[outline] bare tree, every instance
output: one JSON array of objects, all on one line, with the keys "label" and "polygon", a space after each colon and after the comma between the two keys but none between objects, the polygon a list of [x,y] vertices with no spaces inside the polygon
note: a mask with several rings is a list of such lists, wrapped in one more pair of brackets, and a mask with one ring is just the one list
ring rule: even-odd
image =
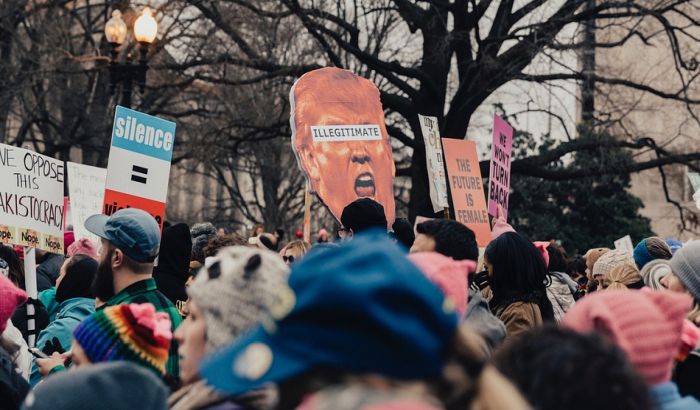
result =
[{"label": "bare tree", "polygon": [[[458,138],[465,136],[474,112],[500,87],[514,81],[548,84],[567,80],[614,92],[625,89],[637,90],[660,98],[682,102],[691,113],[700,101],[689,92],[698,75],[697,62],[682,44],[694,39],[692,32],[698,28],[698,6],[690,0],[628,1],[624,2],[575,0],[546,1],[436,0],[417,1],[399,0],[252,1],[244,0],[211,1],[189,1],[202,16],[212,21],[217,33],[227,40],[226,63],[249,69],[248,82],[278,76],[294,76],[319,64],[346,67],[374,80],[380,88],[392,136],[412,151],[410,167],[399,167],[399,175],[411,176],[410,216],[432,214],[428,193],[424,150],[417,118],[418,113],[438,116],[442,135]],[[561,51],[581,51],[585,46],[594,50],[622,48],[633,39],[641,39],[648,45],[651,37],[666,44],[673,57],[680,86],[675,89],[664,89],[646,82],[644,78],[614,77],[561,65],[555,72],[539,72],[531,65],[536,58],[551,59],[556,65]],[[633,150],[651,150],[657,156],[610,169],[561,170],[550,166],[555,161],[577,151],[594,149],[591,143],[560,137],[561,143],[544,153],[534,153],[513,163],[512,173],[551,179],[565,179],[607,173],[629,173],[677,163],[691,164],[700,157],[700,153],[676,153],[661,148],[646,136],[638,135],[609,142]],[[290,21],[289,27],[303,26],[296,36],[313,40],[325,58],[290,61],[279,54],[260,51],[256,32],[227,22],[221,9],[234,9],[270,22]],[[589,35],[583,42],[579,36],[559,36],[564,29],[582,23],[589,27],[616,27],[616,34],[603,41]],[[646,32],[639,28],[642,21],[652,21],[663,29]],[[488,175],[488,163],[482,163],[482,175]]]},{"label": "bare tree", "polygon": [[[136,99],[135,109],[176,120],[179,127],[175,163],[204,162],[210,175],[218,167],[230,175],[216,180],[232,184],[230,172],[255,174],[257,205],[240,213],[249,219],[277,224],[281,217],[294,218],[303,187],[298,169],[294,167],[282,140],[289,138],[287,91],[295,79],[303,73],[327,64],[347,68],[373,80],[380,89],[397,162],[400,191],[410,181],[409,216],[432,214],[428,191],[424,148],[417,118],[419,113],[438,117],[442,135],[464,139],[477,111],[500,87],[516,82],[557,86],[562,81],[572,81],[602,94],[631,90],[682,104],[694,122],[700,98],[693,94],[699,72],[693,49],[700,8],[693,0],[632,0],[628,1],[546,0],[172,0],[159,4],[162,34],[153,49],[147,91]],[[112,7],[103,2],[52,0],[28,3],[12,0],[0,3],[0,140],[15,144],[34,143],[39,151],[65,157],[71,147],[80,147],[92,163],[104,162],[114,101],[107,92],[105,45],[101,31]],[[512,163],[512,173],[558,181],[608,173],[624,174],[682,163],[694,167],[699,152],[677,153],[650,136],[631,133],[605,143],[650,155],[635,156],[635,161],[604,169],[568,169],[552,165],[577,152],[598,149],[597,143],[566,135],[555,136],[559,143],[544,151],[536,150]],[[650,83],[646,78],[598,72],[562,62],[561,53],[620,50],[633,40],[645,47],[667,46],[675,69],[667,74],[675,80],[666,84]],[[251,200],[226,187],[229,208],[245,207]],[[595,105],[590,117],[594,124],[609,126],[612,120]],[[607,31],[608,35],[562,35],[569,28]],[[270,161],[276,161],[288,172],[265,177]],[[290,208],[274,215],[269,204],[279,205],[287,194]],[[535,60],[550,62],[556,70],[542,70]],[[123,11],[131,8],[127,0],[113,5]],[[482,175],[488,174],[488,163],[483,162]],[[124,59],[134,42],[125,45]]]}]

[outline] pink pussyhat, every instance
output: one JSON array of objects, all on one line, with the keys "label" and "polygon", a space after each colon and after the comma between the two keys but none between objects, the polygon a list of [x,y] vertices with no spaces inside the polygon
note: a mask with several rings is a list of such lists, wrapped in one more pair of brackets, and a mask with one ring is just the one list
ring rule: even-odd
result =
[{"label": "pink pussyhat", "polygon": [[688,295],[666,291],[643,290],[609,290],[591,294],[576,302],[563,319],[562,325],[579,332],[597,332],[606,336],[626,353],[630,362],[650,386],[654,386],[671,380],[673,361],[681,346],[683,325],[685,316],[692,305],[692,299]]},{"label": "pink pussyhat", "polygon": [[545,265],[548,269],[549,263],[549,258],[550,260],[549,254],[547,248],[550,246],[551,242],[536,241],[532,243],[538,250],[541,253],[545,263]]},{"label": "pink pussyhat", "polygon": [[81,238],[70,245],[67,249],[67,256],[70,257],[80,254],[88,256],[98,261],[97,248],[90,239],[86,238]]},{"label": "pink pussyhat", "polygon": [[8,321],[12,316],[17,307],[25,303],[27,299],[26,293],[22,290],[15,286],[13,282],[8,278],[1,274],[0,275],[0,334],[2,334],[6,328]]},{"label": "pink pussyhat", "polygon": [[476,270],[476,262],[469,260],[462,260],[458,261],[451,258],[435,252],[420,252],[408,254],[408,259],[416,265],[425,275],[429,279],[442,290],[443,294],[454,302],[456,310],[463,316],[466,311],[468,299],[468,275]]},{"label": "pink pussyhat", "polygon": [[681,345],[678,352],[676,356],[676,360],[680,362],[684,361],[690,353],[692,351],[697,347],[700,342],[700,329],[692,322],[686,319],[684,320],[681,334]]},{"label": "pink pussyhat", "polygon": [[494,219],[494,223],[492,229],[491,235],[492,237],[492,241],[496,239],[503,234],[509,232],[516,232],[514,228],[509,224],[507,223],[505,218],[503,215],[502,207],[498,204],[497,210],[497,214]]}]

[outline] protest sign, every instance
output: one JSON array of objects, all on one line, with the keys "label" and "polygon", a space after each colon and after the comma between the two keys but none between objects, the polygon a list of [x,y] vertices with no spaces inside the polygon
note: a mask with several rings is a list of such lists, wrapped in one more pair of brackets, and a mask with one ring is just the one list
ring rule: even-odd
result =
[{"label": "protest sign", "polygon": [[163,225],[169,178],[175,135],[175,123],[123,107],[117,105],[112,133],[112,140],[105,184],[103,204],[103,214],[110,215],[122,208],[139,208],[153,215],[162,230]]},{"label": "protest sign", "polygon": [[695,202],[697,208],[700,209],[700,174],[693,172],[688,172],[688,176],[690,180],[693,189],[693,193],[692,197]]},{"label": "protest sign", "polygon": [[102,213],[103,202],[107,170],[102,168],[95,167],[69,162],[67,162],[68,187],[71,210],[71,221],[74,233],[76,239],[88,238],[96,244],[99,243],[99,238],[85,229],[84,224],[85,221],[90,215]]},{"label": "protest sign", "polygon": [[54,253],[64,253],[63,225],[64,221],[64,162],[22,148],[0,144],[0,242],[36,248]]},{"label": "protest sign", "polygon": [[430,196],[434,212],[439,212],[449,207],[448,201],[442,149],[439,132],[437,118],[435,117],[424,116],[419,114],[419,118],[425,146]]},{"label": "protest sign", "polygon": [[496,216],[499,204],[503,210],[503,217],[507,220],[510,183],[510,175],[513,135],[513,129],[508,123],[496,115],[494,115],[493,139],[492,143],[489,178],[488,211],[490,215]]},{"label": "protest sign", "polygon": [[472,141],[443,138],[442,140],[448,176],[452,197],[455,219],[470,228],[475,233],[477,241],[479,247],[485,247],[490,241],[490,226],[484,194],[483,182],[480,171],[476,148],[476,144]]},{"label": "protest sign", "polygon": [[627,235],[615,241],[614,242],[615,249],[622,250],[626,251],[632,254],[634,250],[634,246],[632,241],[630,235]]},{"label": "protest sign", "polygon": [[688,172],[688,176],[692,186],[694,192],[698,192],[700,189],[700,174],[698,173],[692,172]]},{"label": "protest sign", "polygon": [[306,178],[311,190],[328,208],[333,216],[339,221],[344,207],[359,198],[370,198],[383,205],[389,226],[394,222],[395,206],[393,184],[395,169],[392,152],[378,90],[372,82],[349,71],[333,67],[309,71],[297,80],[290,91],[292,146],[299,166]]}]

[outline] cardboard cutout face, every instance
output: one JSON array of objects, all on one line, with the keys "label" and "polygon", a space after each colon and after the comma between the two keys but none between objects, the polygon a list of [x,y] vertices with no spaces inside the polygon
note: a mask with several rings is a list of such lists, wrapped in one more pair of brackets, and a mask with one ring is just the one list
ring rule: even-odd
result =
[{"label": "cardboard cutout face", "polygon": [[344,207],[358,198],[368,197],[383,205],[389,225],[393,223],[395,215],[393,184],[395,167],[378,90],[372,82],[349,71],[336,68],[322,68],[305,74],[297,80],[290,93],[291,109],[292,145],[298,161],[310,184],[311,188],[339,221]]}]

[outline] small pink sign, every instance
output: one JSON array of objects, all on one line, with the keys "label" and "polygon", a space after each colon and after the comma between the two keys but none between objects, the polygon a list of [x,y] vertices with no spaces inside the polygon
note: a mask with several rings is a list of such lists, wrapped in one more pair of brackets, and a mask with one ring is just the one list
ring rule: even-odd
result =
[{"label": "small pink sign", "polygon": [[511,159],[513,138],[513,129],[505,120],[494,114],[493,140],[491,152],[489,179],[488,208],[488,213],[493,216],[497,216],[498,205],[502,206],[504,214],[503,216],[507,221],[508,209],[508,203],[510,184]]}]

